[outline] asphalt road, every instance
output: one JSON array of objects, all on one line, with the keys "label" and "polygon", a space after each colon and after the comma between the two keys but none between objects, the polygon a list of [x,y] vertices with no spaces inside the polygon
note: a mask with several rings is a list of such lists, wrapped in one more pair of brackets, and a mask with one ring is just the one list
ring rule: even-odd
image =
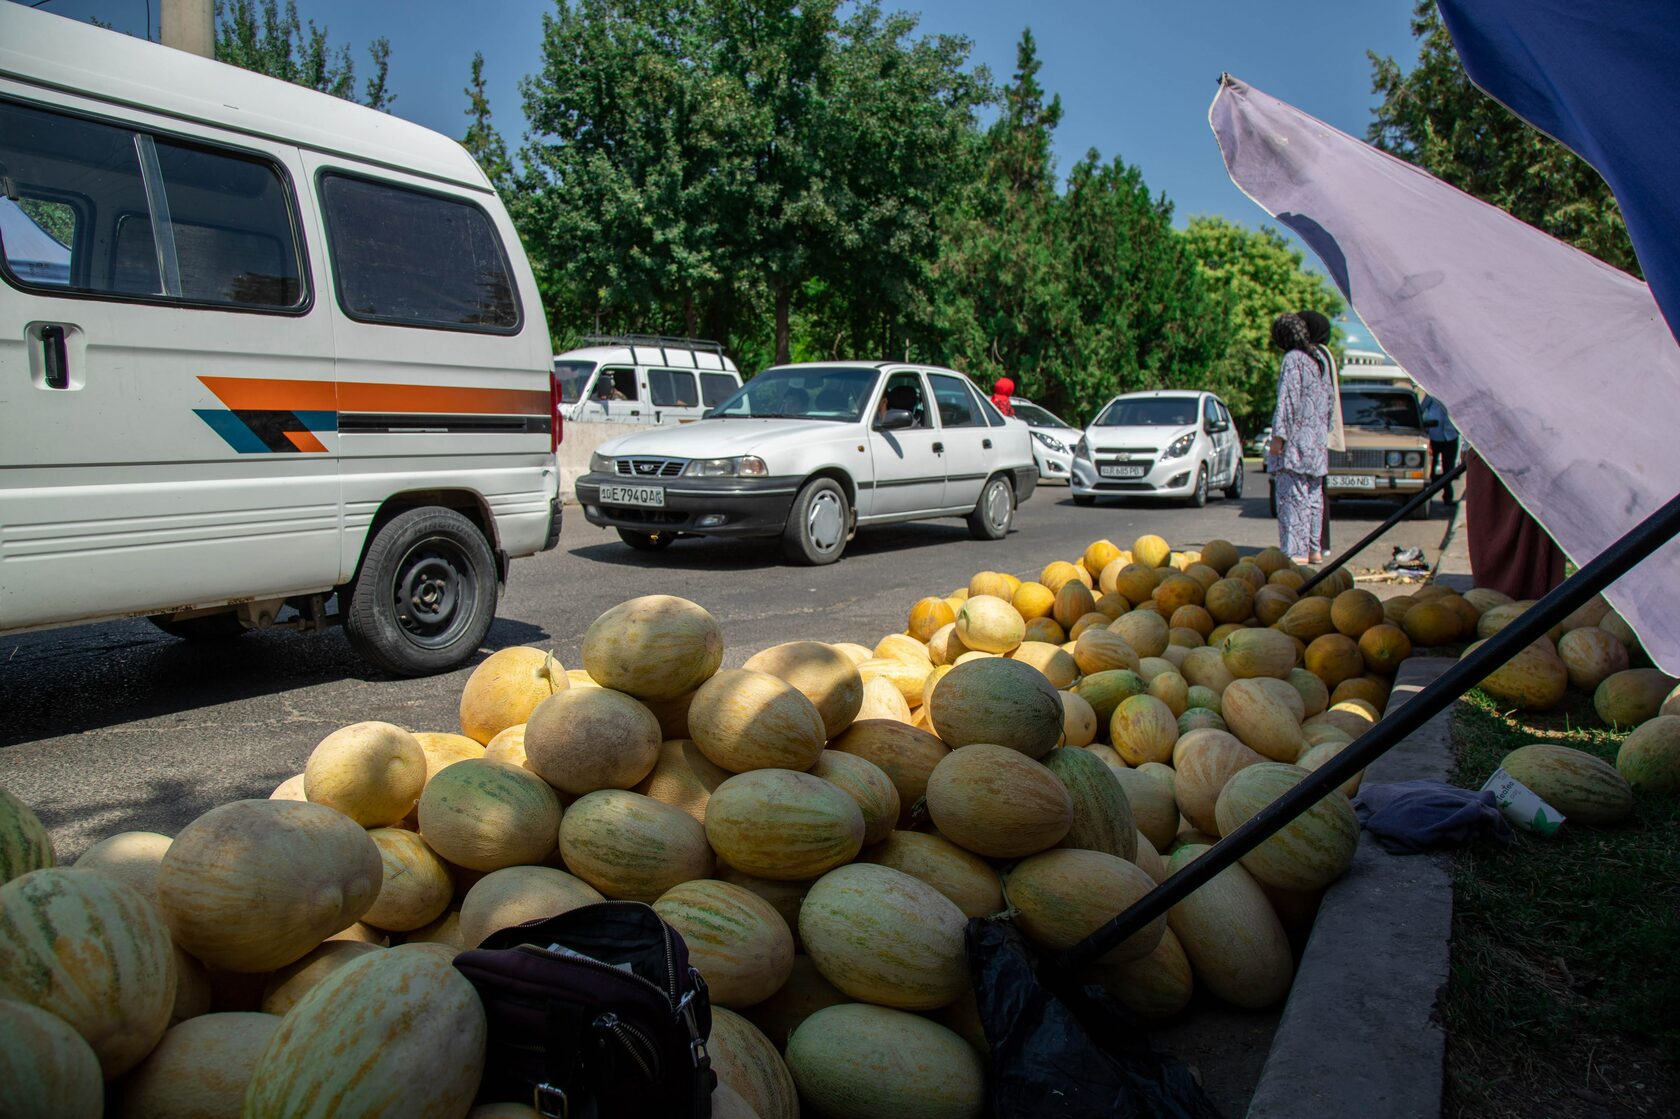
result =
[{"label": "asphalt road", "polygon": [[[33,806],[52,831],[62,861],[73,858],[98,838],[124,829],[174,832],[210,806],[244,797],[262,797],[302,767],[312,747],[333,728],[375,718],[419,730],[456,730],[457,695],[471,667],[423,681],[380,677],[352,656],[342,634],[251,633],[223,645],[197,646],[166,636],[142,619],[0,638],[0,784]],[[1213,500],[1202,510],[1131,501],[1076,508],[1064,486],[1044,486],[1019,510],[1016,530],[1002,542],[972,542],[960,520],[925,522],[862,531],[837,565],[818,569],[786,566],[773,542],[682,540],[660,553],[632,552],[609,530],[595,529],[570,505],[558,550],[516,563],[488,645],[534,644],[552,648],[566,667],[580,667],[579,644],[588,625],[604,610],[628,597],[663,592],[695,599],[718,618],[726,642],[725,666],[737,666],[758,649],[793,638],[873,643],[904,626],[910,604],[926,594],[945,594],[985,568],[1032,576],[1053,559],[1076,559],[1090,542],[1107,536],[1124,547],[1142,533],[1159,533],[1178,548],[1220,537],[1254,549],[1277,542],[1275,524],[1266,511],[1264,475],[1250,473],[1245,501]],[[1434,560],[1445,517],[1438,507],[1433,521],[1406,521],[1354,565],[1379,566],[1393,544],[1418,545]],[[1339,544],[1350,544],[1392,510],[1378,504],[1339,507],[1333,520]]]}]

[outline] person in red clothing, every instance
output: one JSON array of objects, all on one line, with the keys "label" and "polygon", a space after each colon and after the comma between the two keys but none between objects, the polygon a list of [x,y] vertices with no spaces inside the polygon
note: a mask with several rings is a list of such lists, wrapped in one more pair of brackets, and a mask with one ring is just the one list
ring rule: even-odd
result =
[{"label": "person in red clothing", "polygon": [[1009,377],[1001,377],[995,383],[991,401],[1005,417],[1011,417],[1015,414],[1010,400],[1015,388],[1015,383]]},{"label": "person in red clothing", "polygon": [[1499,478],[1472,449],[1466,452],[1465,498],[1469,506],[1467,533],[1471,564],[1477,586],[1491,588],[1518,600],[1539,599],[1564,581],[1565,556],[1546,531],[1512,495]]}]

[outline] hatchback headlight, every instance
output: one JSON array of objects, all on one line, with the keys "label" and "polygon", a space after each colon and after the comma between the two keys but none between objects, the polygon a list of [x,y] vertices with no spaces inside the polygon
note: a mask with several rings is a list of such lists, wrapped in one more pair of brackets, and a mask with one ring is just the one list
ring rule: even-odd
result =
[{"label": "hatchback headlight", "polygon": [[1420,467],[1424,465],[1424,453],[1415,451],[1406,453],[1406,465],[1410,467]]},{"label": "hatchback headlight", "polygon": [[1089,460],[1091,456],[1089,442],[1087,437],[1081,436],[1075,448],[1074,453],[1075,457],[1081,459]]},{"label": "hatchback headlight", "polygon": [[1189,452],[1194,443],[1196,437],[1194,432],[1183,435],[1176,439],[1161,454],[1162,461],[1181,457]]},{"label": "hatchback headlight", "polygon": [[1388,451],[1385,456],[1385,462],[1388,467],[1393,468],[1397,468],[1403,465],[1405,457],[1402,452],[1396,451]]},{"label": "hatchback headlight", "polygon": [[767,475],[768,471],[764,460],[755,456],[739,456],[730,458],[696,459],[691,461],[685,469],[684,474],[690,476],[713,477],[759,477]]},{"label": "hatchback headlight", "polygon": [[1049,450],[1059,454],[1066,453],[1068,449],[1065,444],[1043,432],[1032,431],[1033,438]]},{"label": "hatchback headlight", "polygon": [[590,471],[597,473],[612,473],[616,472],[615,460],[611,457],[596,452],[591,454],[590,465]]}]

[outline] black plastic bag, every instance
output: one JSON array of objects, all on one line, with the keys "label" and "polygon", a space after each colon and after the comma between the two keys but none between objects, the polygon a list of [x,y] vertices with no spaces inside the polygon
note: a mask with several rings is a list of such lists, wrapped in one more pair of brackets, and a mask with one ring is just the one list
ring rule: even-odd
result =
[{"label": "black plastic bag", "polygon": [[995,1119],[1023,1119],[1048,1116],[1082,1119],[1220,1119],[1220,1114],[1181,1061],[1152,1047],[1140,1019],[1097,986],[1060,985],[1053,991],[1037,975],[1035,954],[1015,928],[1006,922],[975,918],[967,926],[967,953],[980,1018],[990,1046],[989,1114]]}]

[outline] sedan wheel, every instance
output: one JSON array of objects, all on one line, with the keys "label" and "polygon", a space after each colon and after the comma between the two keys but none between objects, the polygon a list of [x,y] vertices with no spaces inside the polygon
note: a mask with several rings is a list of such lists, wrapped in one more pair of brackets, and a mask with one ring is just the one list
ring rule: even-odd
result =
[{"label": "sedan wheel", "polygon": [[808,483],[794,500],[783,536],[784,553],[794,562],[810,565],[823,565],[835,562],[843,552],[849,531],[850,509],[845,493],[832,478],[817,478]]},{"label": "sedan wheel", "polygon": [[1014,490],[1007,479],[1001,476],[993,476],[984,486],[978,503],[967,519],[971,537],[986,540],[1004,539],[1012,526],[1015,504]]}]

